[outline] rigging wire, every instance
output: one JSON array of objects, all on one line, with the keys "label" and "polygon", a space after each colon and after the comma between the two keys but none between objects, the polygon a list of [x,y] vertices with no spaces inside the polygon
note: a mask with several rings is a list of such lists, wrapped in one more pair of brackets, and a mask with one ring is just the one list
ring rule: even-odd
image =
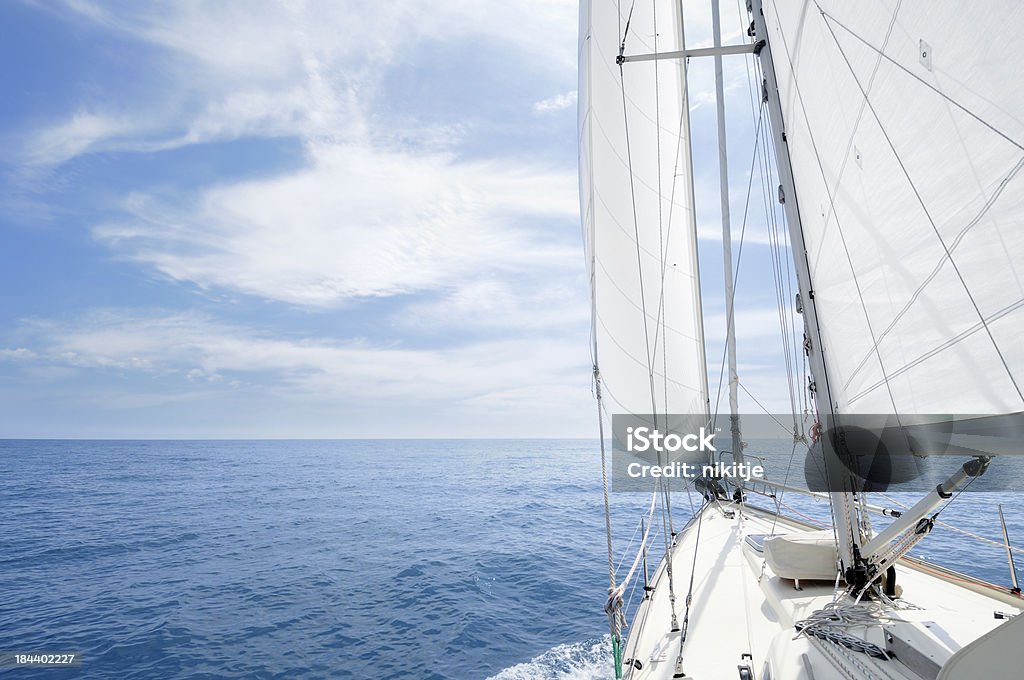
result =
[{"label": "rigging wire", "polygon": [[855,32],[830,14],[824,11],[816,1],[815,6],[826,20],[838,26],[869,49],[916,81],[928,88],[948,102],[1006,141],[1020,150],[1024,152],[1024,144],[1014,139],[1007,133],[984,119],[979,115],[951,97],[895,60],[884,52],[884,47],[880,49]]},{"label": "rigging wire", "polygon": [[[749,176],[736,260],[733,278],[733,298],[739,279],[747,226],[753,178],[753,168],[758,158],[758,148],[756,143],[761,134],[762,129],[763,115],[757,119],[755,134],[755,146],[751,161],[751,169]],[[720,365],[715,404],[715,409],[712,420],[712,427],[717,420],[721,404],[722,389],[726,365],[727,347],[723,347],[722,358]]]},{"label": "rigging wire", "polygon": [[[935,520],[935,524],[983,542],[1019,553],[1024,554],[1024,549],[1014,546],[1002,541],[997,541],[967,530],[961,528],[941,520]],[[906,509],[910,507],[908,505],[882,492],[877,493],[891,503]]]},{"label": "rigging wire", "polygon": [[[790,249],[784,211],[772,198],[776,182],[769,159],[776,157],[775,141],[770,134],[763,137],[762,174],[762,194],[770,252],[770,262],[772,267],[784,360],[793,426],[793,435],[796,440],[805,435],[798,414],[805,409],[798,408],[797,394],[803,381],[804,371],[797,375],[796,366],[800,363],[792,358],[804,344],[797,339],[795,313],[791,303],[794,299],[792,291],[792,269],[784,264],[786,259],[783,250]],[[762,101],[761,110],[766,109],[766,104]],[[756,74],[761,75],[759,63]]]},{"label": "rigging wire", "polygon": [[[802,397],[802,402],[798,408],[796,392],[804,392],[793,384],[800,385],[806,372],[806,354],[803,364],[790,358],[795,355],[802,343],[797,343],[795,314],[788,301],[794,300],[791,267],[783,267],[782,249],[791,250],[787,228],[779,228],[774,218],[775,210],[770,210],[768,197],[771,191],[771,167],[768,161],[772,156],[769,150],[775,146],[770,134],[759,140],[759,130],[766,106],[756,104],[755,83],[761,83],[760,64],[752,55],[744,55],[744,63],[747,73],[747,87],[751,117],[757,120],[758,132],[754,138],[755,154],[763,145],[764,153],[759,155],[762,196],[768,232],[776,237],[770,241],[774,247],[773,271],[778,271],[777,283],[780,326],[793,424],[793,446],[786,468],[784,485],[788,482],[799,441],[805,441],[804,429],[797,413],[805,412],[806,394]],[[746,28],[740,0],[737,0],[737,16],[741,32]],[[757,402],[746,386],[740,383],[746,393]],[[779,505],[783,505],[782,497],[783,491],[776,500]],[[784,282],[783,291],[778,286],[780,278]],[[799,375],[795,376],[797,364],[801,367]],[[785,217],[783,213],[781,222],[785,225]],[[774,535],[775,526],[774,522],[771,530]]]},{"label": "rigging wire", "polygon": [[[652,20],[654,32],[654,55],[655,134],[656,148],[658,223],[660,264],[659,317],[663,311],[665,292],[666,245],[663,229],[663,199],[661,143],[660,99],[658,44],[657,3],[654,1]],[[669,483],[662,479],[663,502],[662,511],[662,526],[667,527],[668,531],[663,531],[665,549],[666,573],[668,577],[671,626],[673,630],[678,626],[675,608],[676,599],[674,589],[673,562],[673,544],[675,536],[671,507],[671,489]],[[663,341],[662,349],[664,404],[666,423],[669,411],[668,398],[667,341]],[[659,331],[664,339],[664,318],[655,328],[654,359],[657,355],[657,342]],[[652,403],[656,427],[657,403]],[[662,464],[660,450],[658,463]]]},{"label": "rigging wire", "polygon": [[[834,529],[838,545],[840,528],[851,538],[854,545],[858,544],[857,535],[860,524],[854,523],[852,514],[854,510],[845,498],[838,506],[831,502],[834,520]],[[780,44],[793,78],[793,85],[799,107],[806,121],[808,117],[800,86],[795,77],[796,71],[784,33],[780,37]],[[837,220],[836,226],[843,248],[847,255],[847,261],[851,263],[851,273],[861,307],[864,311],[869,332],[874,340],[874,332],[866,312],[863,295],[849,256],[849,251],[843,231]],[[808,138],[817,162],[818,170],[826,186],[826,192],[832,211],[832,216],[836,214],[833,194],[828,188],[828,180],[818,152],[817,142],[812,134],[808,130]],[[822,375],[814,377],[824,381],[827,412],[835,414],[836,405],[831,400],[831,392],[828,374],[826,370]],[[822,333],[819,325],[810,339],[821,347]],[[895,411],[895,400],[890,386],[887,381],[886,387]],[[810,268],[809,255],[804,251],[803,258]],[[819,402],[816,392],[813,396],[816,406]],[[804,305],[813,305],[812,300],[806,300]],[[778,7],[773,7],[778,21]],[[848,478],[848,484],[853,484],[852,478]],[[880,366],[881,370],[885,374],[884,366]],[[849,551],[849,545],[842,549]]]},{"label": "rigging wire", "polygon": [[699,552],[698,548],[700,543],[701,530],[703,523],[703,510],[710,505],[710,501],[705,501],[696,516],[697,520],[697,530],[694,545],[694,552],[690,575],[688,591],[685,604],[684,616],[680,636],[680,658],[682,655],[682,648],[687,636],[690,610],[693,598],[693,591],[696,569],[697,556]]}]

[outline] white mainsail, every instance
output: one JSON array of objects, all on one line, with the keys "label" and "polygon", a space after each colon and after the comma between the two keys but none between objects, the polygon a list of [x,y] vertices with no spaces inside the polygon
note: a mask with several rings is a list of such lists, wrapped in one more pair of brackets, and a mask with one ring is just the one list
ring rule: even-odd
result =
[{"label": "white mainsail", "polygon": [[580,192],[588,268],[594,297],[593,323],[606,412],[628,414],[705,414],[707,392],[695,233],[693,218],[682,59],[631,63],[623,76],[616,64],[617,50],[625,34],[626,48],[631,54],[680,50],[681,22],[677,0],[636,3],[634,7],[610,0],[581,3],[579,92],[580,130]]},{"label": "white mainsail", "polygon": [[1024,5],[1008,0],[971,7],[957,0],[927,2],[819,0],[815,2],[765,2],[764,10],[777,78],[816,308],[821,343],[834,411],[843,413],[1000,414],[1024,411],[1024,348],[1017,335],[1024,321],[1024,111],[1017,59],[1006,57],[1024,19]]}]

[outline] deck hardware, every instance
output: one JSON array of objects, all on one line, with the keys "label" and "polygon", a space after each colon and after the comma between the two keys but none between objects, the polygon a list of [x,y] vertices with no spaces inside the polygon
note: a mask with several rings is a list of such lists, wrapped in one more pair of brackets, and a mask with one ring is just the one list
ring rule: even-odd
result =
[{"label": "deck hardware", "polygon": [[749,652],[741,654],[741,662],[738,667],[739,680],[754,680],[754,674],[752,669],[753,657]]},{"label": "deck hardware", "polygon": [[1001,505],[1000,503],[997,507],[1001,525],[1009,568],[1011,577],[1012,587],[1010,592],[1017,595],[1021,595],[1021,589],[1018,584],[1017,576],[1006,524]]}]

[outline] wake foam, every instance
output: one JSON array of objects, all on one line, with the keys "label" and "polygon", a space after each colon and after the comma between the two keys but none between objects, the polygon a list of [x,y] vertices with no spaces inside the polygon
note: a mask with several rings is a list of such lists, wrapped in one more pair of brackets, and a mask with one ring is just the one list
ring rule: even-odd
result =
[{"label": "wake foam", "polygon": [[611,650],[610,635],[570,644],[559,645],[528,661],[507,668],[487,680],[611,680],[614,676]]}]

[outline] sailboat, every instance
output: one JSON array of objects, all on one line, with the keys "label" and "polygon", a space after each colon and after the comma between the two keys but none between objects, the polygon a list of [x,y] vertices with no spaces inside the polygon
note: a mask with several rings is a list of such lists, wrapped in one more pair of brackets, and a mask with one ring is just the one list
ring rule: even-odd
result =
[{"label": "sailboat", "polygon": [[[857,466],[857,442],[846,438],[850,423],[873,414],[895,420],[910,460],[928,459],[938,447],[927,432],[983,437],[1005,426],[1016,433],[1024,406],[1024,284],[1024,88],[1020,88],[1016,38],[1024,19],[1024,5],[1009,1],[745,0],[741,37],[724,42],[718,0],[710,0],[711,44],[688,47],[685,26],[693,4],[679,0],[582,0],[579,38],[580,199],[592,300],[593,373],[601,446],[609,578],[608,614],[615,677],[767,680],[1024,678],[1024,618],[1004,522],[1004,546],[1015,578],[1011,588],[992,584],[910,556],[950,502],[971,503],[965,489],[987,473],[995,453],[970,446],[945,447],[943,459],[960,452],[956,467],[907,508],[880,505],[877,480]],[[616,561],[609,495],[622,480],[613,459],[623,434],[613,421],[622,415],[656,429],[682,413],[711,424],[716,415],[709,388],[704,312],[709,282],[701,278],[697,209],[709,193],[721,203],[726,335],[723,363],[731,408],[717,454],[741,463],[757,455],[742,440],[734,308],[735,299],[722,68],[726,59],[745,59],[750,76],[752,126],[777,224],[775,250],[789,260],[775,279],[786,349],[785,370],[795,402],[792,445],[826,465],[826,479],[818,492],[770,475],[757,482],[704,477],[687,480],[700,502],[685,523],[672,520],[673,487],[663,478],[649,479],[651,498],[628,556]],[[720,174],[719,195],[695,189],[694,140],[715,132],[691,129],[690,69],[701,59],[714,63]],[[781,493],[807,493],[828,500],[833,524],[824,530],[783,511]],[[768,506],[753,502],[758,484],[767,490]],[[870,517],[885,514],[888,525],[875,532]]]}]

